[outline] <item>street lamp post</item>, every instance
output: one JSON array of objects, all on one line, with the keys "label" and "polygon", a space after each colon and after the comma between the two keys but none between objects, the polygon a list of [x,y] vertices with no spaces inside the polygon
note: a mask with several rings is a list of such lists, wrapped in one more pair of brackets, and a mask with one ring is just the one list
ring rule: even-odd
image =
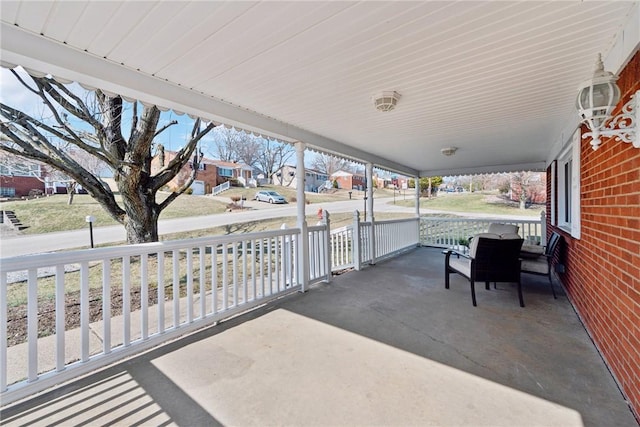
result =
[{"label": "street lamp post", "polygon": [[85,217],[85,221],[90,224],[89,225],[90,237],[90,242],[91,248],[94,248],[93,229],[92,225],[95,220],[95,217],[90,215]]}]

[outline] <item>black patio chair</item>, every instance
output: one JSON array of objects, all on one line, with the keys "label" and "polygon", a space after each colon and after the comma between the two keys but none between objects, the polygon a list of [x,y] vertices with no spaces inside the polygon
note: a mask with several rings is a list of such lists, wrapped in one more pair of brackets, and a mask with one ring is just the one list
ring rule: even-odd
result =
[{"label": "black patio chair", "polygon": [[469,280],[470,284],[473,306],[477,306],[475,291],[475,281],[485,282],[486,290],[490,289],[490,282],[506,282],[517,283],[520,306],[524,307],[520,275],[520,252],[523,240],[518,234],[499,235],[490,233],[482,233],[475,236],[471,244],[469,255],[461,254],[451,250],[445,251],[445,288],[449,289],[450,280],[449,275],[453,273],[459,274]]},{"label": "black patio chair", "polygon": [[546,246],[535,246],[523,245],[521,252],[522,263],[521,264],[521,272],[526,273],[540,275],[547,275],[549,283],[554,299],[557,299],[551,275],[553,257],[556,249],[562,238],[560,234],[554,231],[552,233]]}]

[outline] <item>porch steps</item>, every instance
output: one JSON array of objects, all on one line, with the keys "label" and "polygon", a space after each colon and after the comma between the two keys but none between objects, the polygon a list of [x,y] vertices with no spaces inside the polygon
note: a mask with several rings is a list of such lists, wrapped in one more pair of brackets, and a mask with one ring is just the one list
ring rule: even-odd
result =
[{"label": "porch steps", "polygon": [[2,210],[0,217],[0,222],[20,231],[30,227],[25,225],[17,218],[17,217],[14,211]]}]

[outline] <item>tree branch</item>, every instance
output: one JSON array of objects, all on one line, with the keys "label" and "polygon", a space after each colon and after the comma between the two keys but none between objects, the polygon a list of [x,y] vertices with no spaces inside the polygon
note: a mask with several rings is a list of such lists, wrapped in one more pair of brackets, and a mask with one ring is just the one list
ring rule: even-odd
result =
[{"label": "tree branch", "polygon": [[[160,169],[151,180],[151,187],[155,190],[159,189],[170,181],[182,168],[190,159],[199,141],[209,132],[217,126],[210,122],[205,129],[196,133],[185,147],[179,151],[176,155],[165,167]],[[194,171],[198,171],[194,166]]]},{"label": "tree branch", "polygon": [[165,125],[161,128],[156,131],[154,135],[154,138],[158,136],[161,133],[168,128],[173,125],[178,124],[177,120],[172,120],[172,121]]}]

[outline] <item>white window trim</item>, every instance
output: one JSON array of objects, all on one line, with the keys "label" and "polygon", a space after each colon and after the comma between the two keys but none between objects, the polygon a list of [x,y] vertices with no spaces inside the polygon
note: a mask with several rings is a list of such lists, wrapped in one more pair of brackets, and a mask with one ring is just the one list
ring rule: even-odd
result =
[{"label": "white window trim", "polygon": [[[562,151],[558,158],[556,170],[558,181],[558,185],[553,196],[554,189],[552,186],[552,201],[557,200],[558,212],[557,218],[552,218],[552,224],[554,219],[557,221],[558,227],[570,233],[573,238],[580,239],[581,233],[580,215],[581,211],[580,200],[580,160],[581,138],[581,130],[577,129],[573,135],[571,142],[566,149]],[[567,183],[566,184],[565,165],[571,161],[570,181],[571,185],[570,203],[570,207],[568,208],[565,201],[566,197],[565,190]],[[566,210],[570,208],[570,220],[566,222]]]},{"label": "white window trim", "polygon": [[557,227],[557,212],[556,214],[557,203],[556,199],[557,195],[557,186],[556,182],[557,172],[557,160],[551,163],[550,184],[551,188],[550,213],[550,224]]}]

